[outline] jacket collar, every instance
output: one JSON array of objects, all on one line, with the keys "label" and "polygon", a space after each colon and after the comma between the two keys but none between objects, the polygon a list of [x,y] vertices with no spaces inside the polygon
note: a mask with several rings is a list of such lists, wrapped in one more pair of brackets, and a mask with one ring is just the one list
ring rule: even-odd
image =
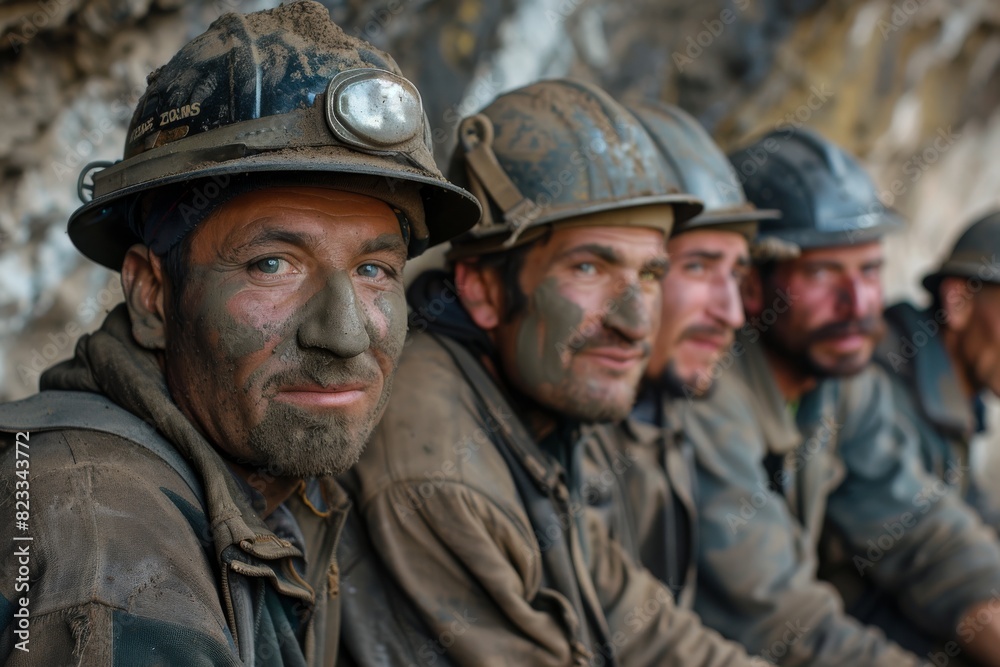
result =
[{"label": "jacket collar", "polygon": [[742,350],[730,372],[738,373],[747,386],[754,413],[766,441],[769,452],[773,454],[785,454],[793,451],[801,445],[804,438],[802,433],[809,432],[834,406],[835,381],[820,380],[815,388],[803,395],[794,414],[782,394],[769,364],[760,339],[751,342],[742,334],[738,334],[733,351]]},{"label": "jacket collar", "polygon": [[973,402],[966,401],[953,365],[945,347],[940,332],[944,325],[935,319],[930,310],[918,310],[910,304],[903,302],[886,309],[885,316],[889,329],[876,354],[876,358],[891,376],[900,376],[908,387],[925,417],[936,430],[964,440],[971,439],[976,429],[977,420]]}]

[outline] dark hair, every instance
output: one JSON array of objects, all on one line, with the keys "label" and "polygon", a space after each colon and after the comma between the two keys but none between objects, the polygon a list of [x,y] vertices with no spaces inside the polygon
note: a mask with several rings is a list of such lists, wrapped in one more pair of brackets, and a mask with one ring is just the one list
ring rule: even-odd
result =
[{"label": "dark hair", "polygon": [[163,255],[159,256],[166,283],[169,285],[171,293],[171,302],[172,314],[175,319],[182,320],[181,313],[181,301],[183,289],[187,282],[189,267],[189,236],[180,242],[175,244]]},{"label": "dark hair", "polygon": [[520,286],[519,277],[524,266],[526,257],[532,248],[547,243],[551,236],[551,227],[548,227],[541,237],[511,250],[494,252],[479,256],[474,262],[481,268],[490,268],[498,272],[504,291],[504,311],[502,315],[503,319],[510,320],[524,310],[527,304],[527,298]]},{"label": "dark hair", "polygon": [[777,269],[778,265],[778,260],[769,259],[756,265],[757,271],[762,285],[766,285],[770,283]]},{"label": "dark hair", "polygon": [[496,252],[480,256],[475,260],[475,264],[480,268],[496,270],[499,275],[504,292],[504,311],[502,315],[503,319],[508,320],[516,316],[526,307],[527,299],[519,283],[519,277],[524,264],[526,254],[535,243],[530,243],[510,251]]}]

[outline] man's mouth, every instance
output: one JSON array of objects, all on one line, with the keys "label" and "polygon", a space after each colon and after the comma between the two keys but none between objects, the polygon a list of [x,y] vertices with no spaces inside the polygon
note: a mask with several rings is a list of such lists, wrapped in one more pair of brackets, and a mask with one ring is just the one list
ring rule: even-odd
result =
[{"label": "man's mouth", "polygon": [[648,354],[640,347],[623,348],[619,347],[604,346],[588,348],[577,354],[587,355],[593,362],[610,369],[622,371],[630,369],[641,363],[647,358]]},{"label": "man's mouth", "polygon": [[871,337],[865,334],[853,333],[840,336],[825,338],[824,343],[837,352],[844,353],[851,353],[862,349],[869,339]]},{"label": "man's mouth", "polygon": [[690,327],[681,337],[679,343],[686,343],[691,345],[698,349],[705,350],[712,353],[718,353],[730,345],[732,338],[732,332],[721,328],[706,326]]},{"label": "man's mouth", "polygon": [[683,341],[698,348],[706,350],[713,353],[717,353],[726,347],[729,343],[728,337],[724,336],[694,336],[683,339]]},{"label": "man's mouth", "polygon": [[351,383],[333,384],[324,386],[317,384],[305,384],[282,386],[275,396],[273,400],[309,407],[321,408],[342,407],[356,403],[365,397],[367,385],[360,382],[349,382]]}]

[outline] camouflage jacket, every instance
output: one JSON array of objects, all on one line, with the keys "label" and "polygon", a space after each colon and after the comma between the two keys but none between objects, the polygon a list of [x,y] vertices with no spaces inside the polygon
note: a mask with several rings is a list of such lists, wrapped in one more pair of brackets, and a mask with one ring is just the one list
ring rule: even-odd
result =
[{"label": "camouflage jacket", "polygon": [[928,633],[947,636],[970,606],[988,598],[990,589],[1000,584],[1000,550],[994,538],[955,496],[928,495],[931,484],[893,423],[889,388],[882,372],[873,366],[852,379],[824,381],[801,399],[794,414],[779,391],[762,350],[755,342],[739,337],[730,356],[731,366],[723,373],[711,397],[694,404],[685,428],[696,448],[698,460],[699,586],[695,607],[706,623],[781,665],[914,665],[918,659],[845,614],[837,592],[817,579],[818,554],[822,549],[824,560],[862,569],[865,577],[899,600]]},{"label": "camouflage jacket", "polygon": [[[328,666],[336,663],[340,622],[335,548],[348,508],[347,496],[331,477],[310,482],[265,520],[258,516],[254,490],[237,477],[171,401],[155,357],[134,343],[127,314],[122,306],[110,314],[101,330],[80,340],[75,359],[50,369],[41,379],[44,391],[32,401],[52,402],[45,412],[58,415],[68,395],[86,395],[94,404],[113,403],[125,409],[114,419],[121,424],[155,427],[167,453],[172,446],[186,463],[173,463],[138,441],[151,436],[124,437],[94,428],[85,414],[76,428],[28,432],[29,467],[22,488],[29,490],[29,519],[23,531],[11,520],[0,522],[0,659],[11,665],[181,665]],[[18,435],[1,433],[3,483],[14,489],[19,459]],[[4,517],[14,518],[14,492],[3,499]],[[9,431],[19,416],[7,410],[0,431]],[[19,556],[27,543],[28,556]],[[185,472],[198,481],[188,483]]]},{"label": "camouflage jacket", "polygon": [[[374,548],[386,567],[387,583],[399,589],[430,633],[424,646],[418,648],[418,664],[569,666],[591,664],[644,666],[731,667],[753,664],[740,647],[702,626],[696,616],[675,606],[671,593],[654,577],[633,562],[582,506],[579,465],[582,442],[565,443],[569,459],[561,464],[535,444],[515,411],[480,362],[458,342],[419,333],[408,340],[385,415],[357,465],[345,477]],[[611,437],[606,429],[586,430],[584,437]],[[344,624],[344,636],[353,632],[351,625]]]},{"label": "camouflage jacket", "polygon": [[[887,310],[886,319],[890,328],[876,355],[876,359],[885,372],[891,392],[896,430],[908,435],[916,451],[910,455],[938,482],[928,493],[929,498],[953,491],[973,507],[984,521],[996,528],[1000,523],[995,505],[975,482],[968,464],[969,443],[975,431],[976,419],[971,401],[966,400],[939,335],[941,324],[929,311],[919,312],[909,304],[899,304]],[[920,624],[909,618],[898,600],[881,589],[836,555],[842,550],[834,539],[829,561],[822,563],[821,574],[835,584],[842,595],[849,611],[864,622],[879,626],[892,638],[912,650],[924,653],[934,649],[935,637],[922,632]]]}]

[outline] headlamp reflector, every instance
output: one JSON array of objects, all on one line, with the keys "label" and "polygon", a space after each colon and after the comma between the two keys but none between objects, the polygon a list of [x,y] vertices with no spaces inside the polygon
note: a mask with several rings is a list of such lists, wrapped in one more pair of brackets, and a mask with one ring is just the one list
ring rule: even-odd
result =
[{"label": "headlamp reflector", "polygon": [[386,70],[365,68],[348,70],[338,73],[329,83],[326,100],[327,122],[332,132],[343,142],[361,148],[386,150],[402,146],[423,135],[424,114],[419,93],[413,84],[404,78]]}]

